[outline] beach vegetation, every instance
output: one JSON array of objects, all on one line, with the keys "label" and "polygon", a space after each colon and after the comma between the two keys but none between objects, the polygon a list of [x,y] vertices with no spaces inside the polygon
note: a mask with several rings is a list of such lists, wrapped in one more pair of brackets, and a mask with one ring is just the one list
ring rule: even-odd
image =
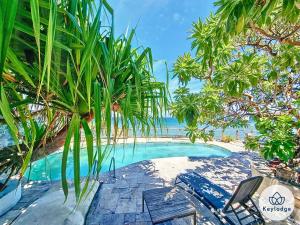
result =
[{"label": "beach vegetation", "polygon": [[[182,85],[176,92],[176,97],[172,106],[172,113],[181,121],[186,121],[189,136],[192,137],[191,142],[206,135],[211,135],[210,127],[223,129],[228,127],[243,128],[254,122],[258,134],[253,137],[246,139],[246,147],[260,151],[265,158],[270,159],[277,157],[286,162],[296,157],[300,157],[299,147],[300,109],[300,16],[300,5],[298,0],[274,0],[270,1],[254,0],[217,0],[215,4],[218,10],[204,21],[199,20],[193,23],[190,38],[192,51],[186,53],[178,58],[173,67],[174,75]],[[190,91],[187,85],[196,79],[202,81],[198,92]]]},{"label": "beach vegetation", "polygon": [[235,140],[234,139],[232,136],[227,135],[223,135],[221,138],[221,141],[227,143],[229,143]]}]

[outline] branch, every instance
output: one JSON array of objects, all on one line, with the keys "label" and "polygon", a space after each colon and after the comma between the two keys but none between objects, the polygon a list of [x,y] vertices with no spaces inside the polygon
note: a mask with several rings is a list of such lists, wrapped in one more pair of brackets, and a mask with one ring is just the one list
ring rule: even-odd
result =
[{"label": "branch", "polygon": [[260,49],[265,50],[271,55],[273,56],[277,56],[277,52],[273,52],[273,49],[268,45],[262,45],[258,43],[248,43],[250,42],[246,43],[246,45],[256,47]]},{"label": "branch", "polygon": [[285,39],[291,36],[295,33],[300,29],[300,25],[295,26],[295,29],[290,33],[283,37]]},{"label": "branch", "polygon": [[271,39],[279,41],[280,43],[293,45],[294,46],[300,46],[300,41],[297,41],[289,39],[287,38],[289,37],[300,29],[300,27],[298,24],[295,28],[291,33],[283,37],[279,37],[275,35],[273,35],[262,29],[256,26],[252,23],[250,23],[250,28],[256,32],[262,35]]}]

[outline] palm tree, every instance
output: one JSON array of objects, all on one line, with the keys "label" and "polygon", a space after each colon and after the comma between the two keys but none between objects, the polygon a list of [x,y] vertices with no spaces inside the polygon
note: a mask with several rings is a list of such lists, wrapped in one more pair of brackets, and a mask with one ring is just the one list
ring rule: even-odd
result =
[{"label": "palm tree", "polygon": [[[68,193],[68,187],[66,173],[66,163],[69,154],[73,153],[74,165],[74,183],[77,200],[81,199],[87,189],[93,165],[97,162],[97,173],[99,173],[104,155],[101,149],[101,130],[105,126],[107,140],[109,144],[112,133],[116,136],[118,127],[126,130],[130,126],[135,130],[139,128],[146,131],[160,120],[167,103],[165,85],[155,80],[152,74],[152,57],[150,48],[134,48],[132,42],[135,33],[134,29],[128,37],[124,36],[115,39],[113,32],[113,9],[103,0],[99,4],[93,1],[79,0],[24,0],[20,1],[1,0],[2,17],[0,21],[9,21],[7,25],[0,22],[0,54],[1,93],[0,108],[3,122],[7,124],[15,145],[7,147],[1,150],[0,163],[0,173],[8,173],[9,176],[20,173],[22,177],[29,163],[50,154],[63,146],[62,171],[62,184],[66,197]],[[89,171],[86,184],[81,190],[80,181],[80,145],[81,141],[86,141],[87,148]],[[91,121],[95,122],[95,136],[92,131]],[[113,127],[112,116],[115,122]],[[94,147],[94,138],[96,142]]]}]

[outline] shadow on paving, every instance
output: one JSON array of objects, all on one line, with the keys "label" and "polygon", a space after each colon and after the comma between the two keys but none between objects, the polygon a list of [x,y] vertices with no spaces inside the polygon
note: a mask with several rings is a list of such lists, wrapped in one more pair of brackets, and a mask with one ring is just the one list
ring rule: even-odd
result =
[{"label": "shadow on paving", "polygon": [[[117,176],[114,180],[109,172],[99,178],[104,182],[96,194],[92,203],[86,219],[86,225],[148,225],[152,224],[148,212],[142,213],[142,191],[149,189],[174,185],[175,177],[180,173],[194,171],[208,178],[217,184],[221,186],[230,192],[243,180],[250,176],[251,172],[250,165],[250,161],[253,157],[252,154],[244,153],[241,154],[233,153],[232,156],[225,158],[208,158],[190,157],[158,159],[136,163],[115,171]],[[193,197],[189,196],[194,203],[197,210],[197,224],[220,224],[209,210]],[[192,218],[188,218],[177,219],[169,222],[161,223],[164,225],[183,225],[192,224]],[[170,164],[170,169],[175,168],[180,168],[175,174],[164,171],[161,166],[163,160],[164,168]],[[183,158],[185,163],[180,163]],[[169,174],[173,174],[166,178]]]},{"label": "shadow on paving", "polygon": [[59,183],[57,182],[52,183],[47,181],[31,182],[28,183],[24,181],[22,181],[22,196],[19,202],[12,208],[6,213],[0,217],[0,224],[12,224],[20,215],[24,213],[29,206],[38,199],[42,197],[50,188],[50,187],[59,186]]}]

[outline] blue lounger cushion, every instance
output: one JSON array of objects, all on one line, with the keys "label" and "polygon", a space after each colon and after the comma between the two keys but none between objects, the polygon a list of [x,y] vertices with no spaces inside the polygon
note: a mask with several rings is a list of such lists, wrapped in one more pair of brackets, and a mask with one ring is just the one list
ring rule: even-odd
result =
[{"label": "blue lounger cushion", "polygon": [[199,197],[204,198],[204,200],[208,202],[214,209],[218,210],[222,210],[231,197],[232,195],[230,194],[225,190],[219,186],[213,183],[204,177],[194,172],[190,173],[188,173],[182,174],[178,176],[178,179],[185,184],[196,193]]}]

